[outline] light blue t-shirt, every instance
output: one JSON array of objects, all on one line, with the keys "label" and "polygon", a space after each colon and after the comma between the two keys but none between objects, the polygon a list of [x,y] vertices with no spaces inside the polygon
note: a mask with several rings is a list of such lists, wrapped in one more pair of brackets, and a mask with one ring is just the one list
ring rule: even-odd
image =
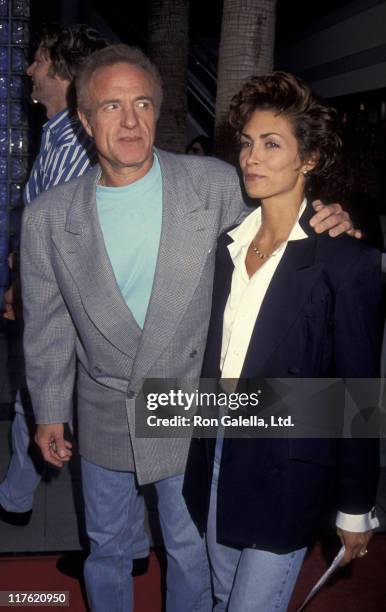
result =
[{"label": "light blue t-shirt", "polygon": [[119,288],[128,306],[141,329],[143,328],[152,289],[161,233],[162,215],[162,177],[158,159],[154,155],[154,162],[149,172],[142,178],[124,187],[106,187],[97,185],[96,194],[97,210],[105,244]]}]

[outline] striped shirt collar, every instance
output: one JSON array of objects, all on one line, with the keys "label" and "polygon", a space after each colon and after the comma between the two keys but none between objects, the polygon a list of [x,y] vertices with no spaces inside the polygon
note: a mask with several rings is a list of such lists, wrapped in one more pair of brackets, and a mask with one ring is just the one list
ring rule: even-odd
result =
[{"label": "striped shirt collar", "polygon": [[93,142],[87,134],[76,115],[70,115],[69,109],[63,109],[44,124],[40,148],[24,190],[24,202],[26,206],[41,193],[54,186],[81,175],[96,161],[96,152]]},{"label": "striped shirt collar", "polygon": [[43,132],[50,131],[54,133],[60,132],[64,127],[66,127],[71,120],[69,109],[65,108],[59,112],[51,118],[42,126]]}]

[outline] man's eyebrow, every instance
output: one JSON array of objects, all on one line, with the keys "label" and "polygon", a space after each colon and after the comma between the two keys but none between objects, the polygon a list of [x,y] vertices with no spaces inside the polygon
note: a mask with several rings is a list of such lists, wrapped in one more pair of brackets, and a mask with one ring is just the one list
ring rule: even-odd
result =
[{"label": "man's eyebrow", "polygon": [[118,99],[113,99],[107,98],[99,101],[97,106],[100,107],[105,105],[107,104],[118,103],[121,101]]},{"label": "man's eyebrow", "polygon": [[138,96],[133,100],[136,102],[141,100],[145,100],[150,102],[153,103],[154,103],[154,98],[152,96],[148,95],[140,95],[142,96]]},{"label": "man's eyebrow", "polygon": [[[98,104],[97,106],[100,107],[106,105],[106,104],[121,103],[122,99],[123,98],[105,98],[107,99],[102,99]],[[132,101],[137,102],[141,100],[146,100],[152,102],[150,103],[154,103],[153,98],[152,96],[146,95],[140,95],[142,96],[138,96]]]}]

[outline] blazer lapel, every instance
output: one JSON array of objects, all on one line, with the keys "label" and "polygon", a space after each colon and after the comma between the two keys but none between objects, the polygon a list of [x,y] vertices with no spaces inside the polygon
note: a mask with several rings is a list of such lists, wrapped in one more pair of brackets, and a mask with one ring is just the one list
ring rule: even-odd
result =
[{"label": "blazer lapel", "polygon": [[99,166],[87,174],[87,180],[81,182],[74,196],[67,218],[65,231],[52,237],[55,244],[79,291],[84,308],[96,326],[105,337],[122,352],[133,358],[135,354],[141,331],[120,292],[106,249],[97,214],[96,203],[96,184],[99,178],[100,171]]},{"label": "blazer lapel", "polygon": [[201,201],[197,198],[183,164],[179,163],[176,157],[157,150],[163,181],[163,207],[161,236],[153,287],[143,330],[133,370],[133,381],[144,378],[162,352],[169,344],[191,300],[200,278],[206,260],[215,240],[216,222],[216,210],[203,210]]},{"label": "blazer lapel", "polygon": [[276,270],[264,299],[254,328],[241,375],[242,378],[250,378],[259,374],[263,369],[264,364],[275,349],[283,340],[323,270],[323,265],[319,263],[315,265],[316,236],[312,235],[306,239],[289,242],[285,253]]},{"label": "blazer lapel", "polygon": [[232,241],[231,237],[224,233],[219,240],[217,249],[213,293],[212,308],[207,341],[202,371],[202,378],[220,378],[220,365],[222,338],[223,322],[225,307],[231,290],[232,278],[234,267],[229,251],[227,247]]}]

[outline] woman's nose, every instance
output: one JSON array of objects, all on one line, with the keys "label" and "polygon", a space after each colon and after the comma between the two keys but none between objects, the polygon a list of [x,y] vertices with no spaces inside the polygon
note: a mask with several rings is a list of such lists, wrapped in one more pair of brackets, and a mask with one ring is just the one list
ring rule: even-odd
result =
[{"label": "woman's nose", "polygon": [[247,164],[251,165],[253,164],[257,164],[261,162],[261,151],[258,147],[254,145],[249,149],[249,153],[246,160]]}]

